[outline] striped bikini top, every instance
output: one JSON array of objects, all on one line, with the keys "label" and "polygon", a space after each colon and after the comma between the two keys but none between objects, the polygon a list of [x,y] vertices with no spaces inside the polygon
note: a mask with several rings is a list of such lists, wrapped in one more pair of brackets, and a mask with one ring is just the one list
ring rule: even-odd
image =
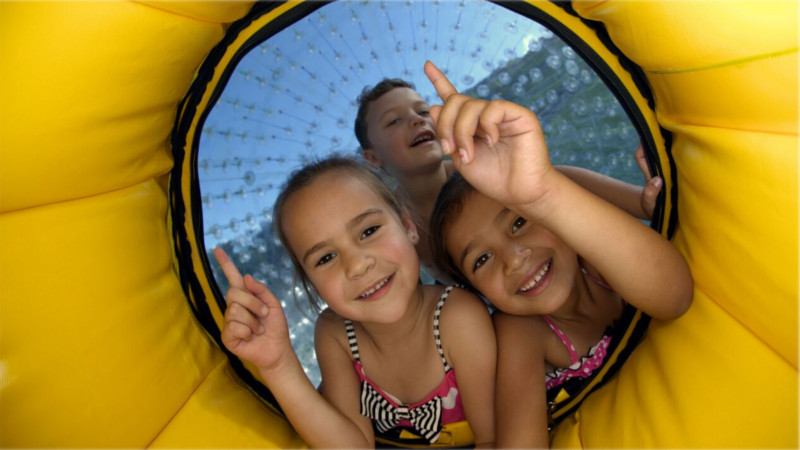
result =
[{"label": "striped bikini top", "polygon": [[383,435],[395,428],[406,428],[412,430],[432,443],[437,441],[443,425],[466,420],[454,370],[445,359],[439,333],[439,319],[444,302],[454,286],[448,286],[441,295],[433,317],[433,328],[436,347],[441,358],[445,373],[443,382],[419,403],[403,404],[396,397],[381,389],[366,377],[360,359],[357,341],[352,321],[348,320],[344,321],[353,361],[354,367],[361,383],[360,406],[360,414],[373,420],[373,427],[377,436]]}]

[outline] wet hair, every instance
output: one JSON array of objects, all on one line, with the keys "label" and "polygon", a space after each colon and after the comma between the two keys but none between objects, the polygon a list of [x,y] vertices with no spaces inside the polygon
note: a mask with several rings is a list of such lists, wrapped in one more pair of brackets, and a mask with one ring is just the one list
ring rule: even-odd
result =
[{"label": "wet hair", "polygon": [[461,269],[449,254],[446,247],[445,236],[448,225],[454,223],[463,210],[465,204],[471,195],[477,192],[463,177],[460,173],[456,172],[448,180],[439,192],[430,220],[430,229],[432,246],[431,250],[434,264],[438,269],[455,282],[469,289],[474,290]]},{"label": "wet hair", "polygon": [[363,151],[371,147],[367,134],[366,116],[369,105],[391,90],[398,88],[406,88],[415,89],[413,84],[404,80],[395,78],[385,78],[373,87],[366,86],[356,100],[359,104],[354,126],[355,135]]},{"label": "wet hair", "polygon": [[348,174],[359,179],[382,200],[402,219],[407,210],[408,203],[402,193],[394,193],[376,174],[373,170],[353,158],[339,155],[333,155],[314,161],[292,172],[280,191],[273,208],[273,229],[290,258],[295,270],[295,285],[300,283],[313,309],[318,312],[323,309],[324,303],[303,269],[296,255],[292,252],[282,225],[285,207],[295,193],[308,186],[323,175],[334,173]]}]

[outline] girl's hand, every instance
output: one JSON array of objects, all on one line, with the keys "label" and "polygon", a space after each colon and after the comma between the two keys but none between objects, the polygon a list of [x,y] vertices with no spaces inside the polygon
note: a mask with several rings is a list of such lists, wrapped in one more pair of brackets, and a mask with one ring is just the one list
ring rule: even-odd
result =
[{"label": "girl's hand", "polygon": [[425,63],[425,72],[445,105],[432,107],[431,112],[444,153],[451,154],[456,168],[475,188],[490,197],[510,207],[534,202],[547,193],[549,180],[555,172],[550,161],[541,127],[534,113],[519,105],[501,100],[488,101],[475,99],[459,94],[443,73],[429,61]]},{"label": "girl's hand", "polygon": [[215,248],[214,253],[230,285],[226,298],[227,305],[221,337],[224,345],[234,354],[252,363],[261,370],[269,370],[279,366],[294,356],[289,337],[287,323],[280,303],[263,283],[259,282],[249,275],[242,277],[238,269],[222,248]]},{"label": "girl's hand", "polygon": [[660,176],[652,177],[650,173],[644,153],[643,146],[640,144],[635,151],[635,158],[637,163],[645,178],[646,183],[642,191],[641,202],[642,209],[645,215],[648,220],[652,219],[652,215],[655,208],[656,200],[664,182]]}]

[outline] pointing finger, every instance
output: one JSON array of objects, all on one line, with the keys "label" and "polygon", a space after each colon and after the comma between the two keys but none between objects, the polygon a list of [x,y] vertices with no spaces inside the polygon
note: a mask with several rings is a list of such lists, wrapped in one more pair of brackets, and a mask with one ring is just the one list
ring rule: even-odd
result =
[{"label": "pointing finger", "polygon": [[266,285],[256,280],[252,276],[248,275],[243,279],[247,290],[260,300],[263,305],[270,309],[274,309],[282,311],[281,303],[274,295]]},{"label": "pointing finger", "polygon": [[442,101],[446,101],[451,95],[459,93],[443,73],[430,61],[426,61],[424,68],[425,74],[433,85],[437,93],[442,100]]},{"label": "pointing finger", "polygon": [[213,250],[213,252],[216,258],[231,287],[244,288],[243,278],[238,269],[222,248],[218,247]]}]

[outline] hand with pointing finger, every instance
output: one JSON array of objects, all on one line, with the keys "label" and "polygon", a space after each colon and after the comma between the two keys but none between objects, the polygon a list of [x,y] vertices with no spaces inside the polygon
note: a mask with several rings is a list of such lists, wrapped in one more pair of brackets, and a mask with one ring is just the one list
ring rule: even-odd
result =
[{"label": "hand with pointing finger", "polygon": [[226,294],[226,308],[221,336],[223,344],[235,355],[250,362],[260,369],[268,370],[277,367],[295,357],[289,337],[287,322],[280,303],[263,283],[259,282],[249,275],[242,276],[233,262],[221,248],[215,248],[214,253],[231,287]]},{"label": "hand with pointing finger", "polygon": [[503,100],[486,101],[459,94],[443,73],[429,60],[425,65],[425,72],[444,104],[432,107],[431,112],[444,153],[451,155],[456,168],[473,187],[501,203],[510,207],[535,202],[547,193],[549,178],[557,174],[551,163],[540,124],[535,114],[522,106]]}]

